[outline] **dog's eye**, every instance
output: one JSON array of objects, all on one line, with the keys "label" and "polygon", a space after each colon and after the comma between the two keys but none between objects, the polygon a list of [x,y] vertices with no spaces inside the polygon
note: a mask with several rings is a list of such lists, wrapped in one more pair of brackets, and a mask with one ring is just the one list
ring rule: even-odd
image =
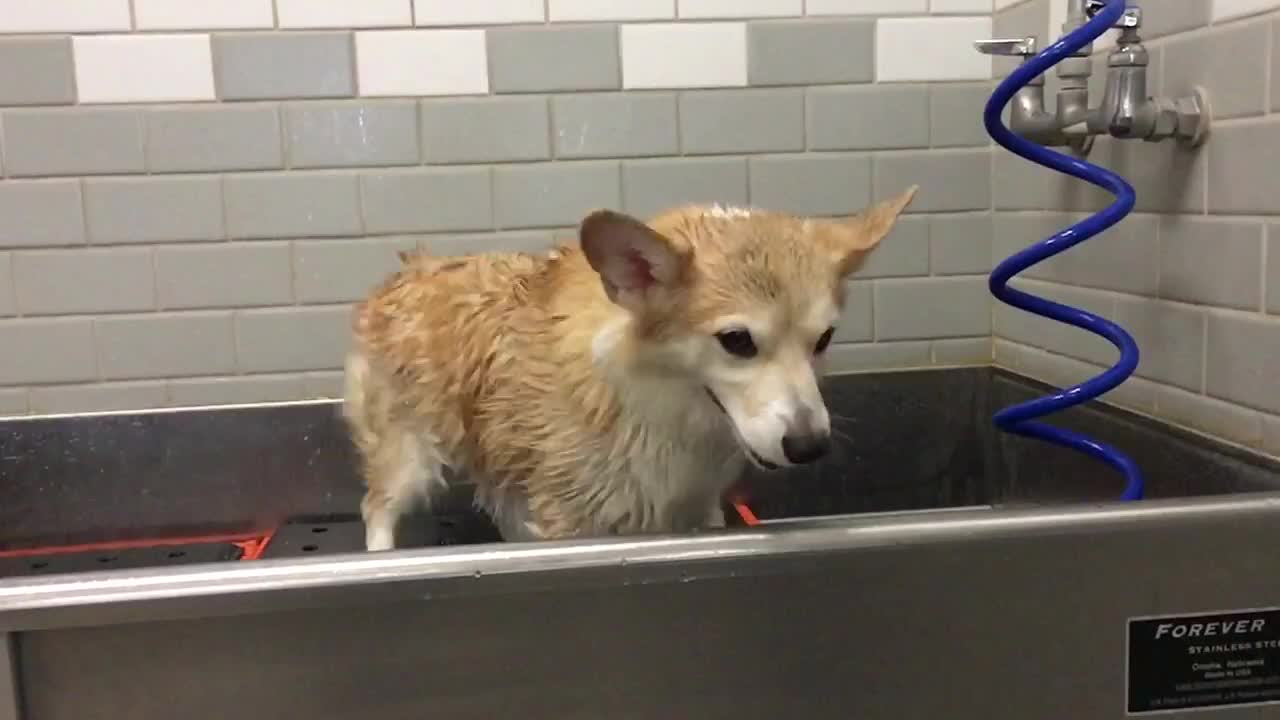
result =
[{"label": "dog's eye", "polygon": [[743,358],[750,358],[755,356],[758,351],[750,332],[743,330],[728,330],[716,334],[716,337],[725,351],[732,355]]},{"label": "dog's eye", "polygon": [[828,347],[833,337],[834,332],[834,328],[828,328],[820,337],[815,346],[814,354],[822,354]]}]

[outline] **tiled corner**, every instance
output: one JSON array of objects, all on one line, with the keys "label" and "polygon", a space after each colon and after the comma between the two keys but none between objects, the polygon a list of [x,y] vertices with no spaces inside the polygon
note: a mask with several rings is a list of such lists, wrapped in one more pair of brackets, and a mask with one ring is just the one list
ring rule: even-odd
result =
[{"label": "tiled corner", "polygon": [[871,82],[874,78],[874,22],[866,19],[834,20],[753,21],[747,25],[748,57],[748,77],[751,85],[814,85]]}]

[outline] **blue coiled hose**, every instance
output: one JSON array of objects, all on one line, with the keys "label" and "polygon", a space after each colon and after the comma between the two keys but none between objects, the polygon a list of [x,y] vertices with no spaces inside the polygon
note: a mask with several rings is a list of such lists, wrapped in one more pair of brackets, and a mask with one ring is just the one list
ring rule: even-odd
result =
[{"label": "blue coiled hose", "polygon": [[1123,178],[1108,170],[1054,151],[1015,135],[1001,122],[1002,111],[1018,90],[1098,37],[1117,23],[1125,10],[1125,0],[1111,0],[1095,17],[1022,64],[996,88],[985,108],[984,121],[988,133],[1000,146],[1030,161],[1086,181],[1110,191],[1117,199],[1106,209],[1002,261],[991,274],[989,289],[998,300],[1023,310],[1075,326],[1106,338],[1121,351],[1117,364],[1100,375],[1058,393],[1004,409],[995,415],[994,422],[1001,430],[1072,448],[1105,462],[1123,474],[1127,483],[1122,500],[1140,500],[1145,489],[1141,471],[1133,460],[1119,450],[1076,433],[1036,421],[1040,417],[1090,401],[1119,386],[1136,370],[1140,352],[1134,339],[1120,326],[1080,309],[1056,303],[1007,286],[1010,279],[1022,271],[1091,238],[1120,222],[1135,206],[1135,191]]}]

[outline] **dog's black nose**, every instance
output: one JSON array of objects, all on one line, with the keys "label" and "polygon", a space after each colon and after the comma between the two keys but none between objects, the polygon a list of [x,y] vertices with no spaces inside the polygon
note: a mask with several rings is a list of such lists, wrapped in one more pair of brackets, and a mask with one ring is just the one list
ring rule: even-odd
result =
[{"label": "dog's black nose", "polygon": [[812,462],[822,457],[830,450],[831,442],[829,434],[799,434],[795,435],[784,435],[782,442],[783,453],[789,462],[796,464],[804,464]]}]

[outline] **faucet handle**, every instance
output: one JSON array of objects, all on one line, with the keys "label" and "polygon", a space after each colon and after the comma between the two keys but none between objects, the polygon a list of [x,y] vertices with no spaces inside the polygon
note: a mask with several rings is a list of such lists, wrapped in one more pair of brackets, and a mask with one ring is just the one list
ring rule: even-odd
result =
[{"label": "faucet handle", "polygon": [[980,53],[988,55],[1029,57],[1036,54],[1037,39],[1034,35],[1023,38],[1011,39],[996,39],[977,41],[973,44]]},{"label": "faucet handle", "polygon": [[[1113,27],[1122,29],[1139,28],[1142,24],[1142,10],[1139,6],[1129,5]],[[1086,0],[1085,9],[1087,18],[1092,18],[1108,5],[1107,0]]]}]

